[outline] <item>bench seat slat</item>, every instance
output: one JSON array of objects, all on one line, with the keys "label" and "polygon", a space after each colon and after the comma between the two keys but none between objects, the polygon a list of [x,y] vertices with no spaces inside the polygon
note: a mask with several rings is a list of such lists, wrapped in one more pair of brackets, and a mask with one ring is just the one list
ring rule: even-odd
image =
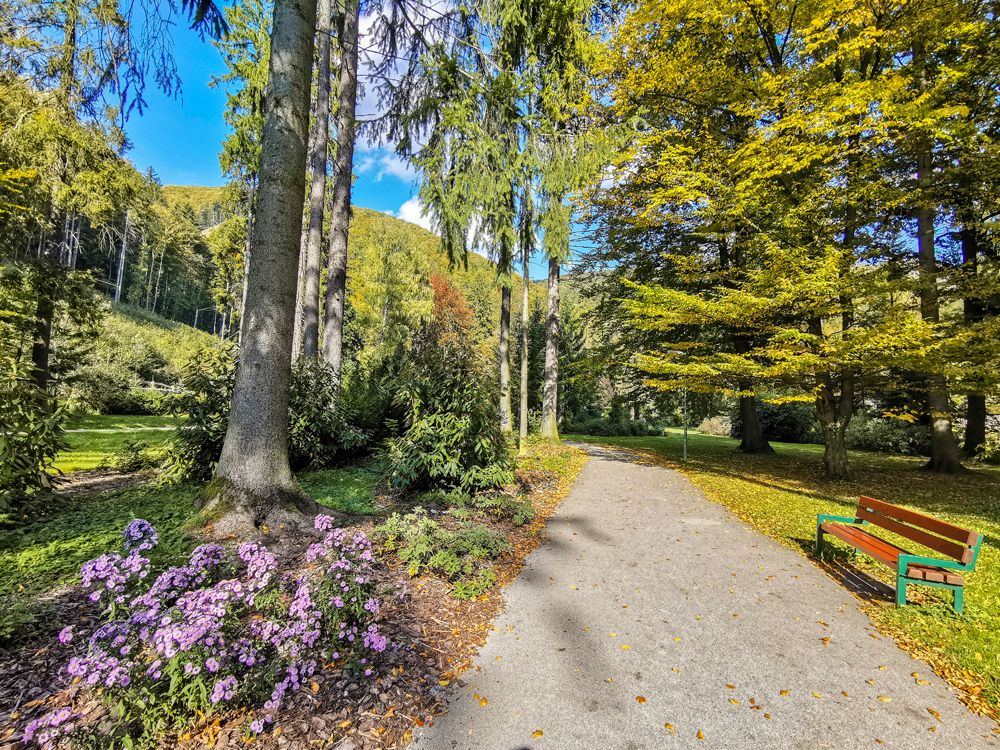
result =
[{"label": "bench seat slat", "polygon": [[964,585],[964,577],[950,570],[924,565],[910,564],[906,574],[908,578],[919,579],[936,582],[947,583],[953,585]]},{"label": "bench seat slat", "polygon": [[860,550],[890,567],[896,568],[899,555],[909,553],[908,551],[890,543],[863,530],[856,526],[826,522],[821,525],[821,529],[825,532],[842,539]]}]

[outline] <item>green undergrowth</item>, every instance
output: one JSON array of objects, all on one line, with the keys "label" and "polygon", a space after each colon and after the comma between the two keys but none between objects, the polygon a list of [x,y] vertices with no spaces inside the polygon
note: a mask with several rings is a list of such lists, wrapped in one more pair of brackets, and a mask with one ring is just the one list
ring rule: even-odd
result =
[{"label": "green undergrowth", "polygon": [[336,510],[353,513],[372,514],[377,512],[375,501],[375,488],[379,480],[378,471],[364,467],[346,468],[305,472],[297,475],[300,486],[321,505]]},{"label": "green undergrowth", "polygon": [[[181,527],[192,514],[192,504],[198,490],[191,486],[182,485],[168,488],[146,486],[99,495],[80,500],[56,513],[15,529],[0,531],[0,625],[0,642],[21,635],[44,615],[46,602],[58,598],[58,588],[77,582],[79,568],[85,562],[120,546],[121,530],[129,521],[139,518],[149,521],[157,528],[161,538],[155,554],[160,558],[180,557],[197,544]],[[45,629],[58,628],[74,623],[48,622]]]},{"label": "green undergrowth", "polygon": [[490,562],[512,549],[510,543],[499,533],[473,522],[466,522],[452,532],[440,522],[431,518],[423,507],[415,507],[413,512],[402,516],[394,512],[382,525],[374,529],[371,536],[373,544],[381,554],[395,553],[399,560],[405,563],[411,576],[417,576],[426,571],[442,575],[453,583],[453,595],[459,599],[469,599],[481,595],[496,583],[496,576]]},{"label": "green undergrowth", "polygon": [[[851,516],[861,494],[924,513],[985,535],[975,573],[966,575],[964,616],[956,616],[951,608],[951,593],[918,586],[909,586],[911,605],[898,609],[890,605],[869,608],[876,621],[897,629],[950,662],[952,666],[976,675],[985,703],[1000,709],[1000,642],[994,629],[1000,620],[1000,470],[978,466],[966,475],[938,475],[920,470],[926,459],[859,452],[851,452],[852,480],[832,483],[823,477],[822,446],[772,443],[778,454],[770,456],[745,455],[735,451],[736,442],[730,438],[689,434],[689,461],[682,462],[682,435],[672,434],[664,438],[593,438],[573,436],[574,440],[649,451],[658,454],[686,473],[711,498],[726,506],[761,531],[808,556],[813,554],[817,513]],[[894,585],[894,578],[888,568],[859,555],[855,562],[860,567]],[[835,564],[850,559],[850,548],[827,536],[828,552],[833,550]],[[941,556],[898,538],[897,543],[913,552]]]}]

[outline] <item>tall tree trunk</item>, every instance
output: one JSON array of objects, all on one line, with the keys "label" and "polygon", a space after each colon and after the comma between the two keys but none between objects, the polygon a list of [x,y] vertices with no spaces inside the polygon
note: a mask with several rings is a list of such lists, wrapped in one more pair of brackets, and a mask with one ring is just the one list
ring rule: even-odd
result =
[{"label": "tall tree trunk", "polygon": [[252,233],[254,224],[255,198],[257,175],[251,175],[248,209],[246,220],[246,236],[243,263],[243,284],[240,308],[240,327],[238,337],[238,344],[242,344],[245,326],[245,317],[247,293],[249,285],[249,276],[251,257],[251,247]]},{"label": "tall tree trunk", "polygon": [[310,199],[310,218],[305,267],[304,303],[303,308],[303,356],[309,358],[319,355],[320,268],[325,205],[328,158],[328,141],[330,106],[330,45],[331,15],[330,0],[319,0],[317,8],[317,20],[316,43],[317,48],[316,125],[311,162],[312,176]]},{"label": "tall tree trunk", "polygon": [[338,382],[341,375],[344,313],[351,207],[351,199],[357,89],[358,43],[358,28],[361,0],[345,0],[343,26],[340,42],[341,47],[337,150],[333,171],[334,189],[332,201],[327,286],[324,314],[324,335],[322,345],[323,358],[331,367]]},{"label": "tall tree trunk", "polygon": [[298,272],[296,286],[295,310],[293,322],[293,335],[291,361],[295,363],[302,355],[304,312],[304,291],[306,256],[305,248],[306,248],[307,237],[304,232],[301,239]]},{"label": "tall tree trunk", "polygon": [[[740,418],[742,426],[742,438],[737,450],[744,453],[759,454],[771,454],[776,453],[765,437],[758,417],[756,405],[756,397],[752,395],[740,396],[739,402]],[[733,337],[736,353],[743,355],[750,352],[750,344],[745,335],[737,332]]]},{"label": "tall tree trunk", "polygon": [[46,273],[44,278],[40,275],[39,282],[32,350],[33,375],[36,386],[41,390],[47,390],[49,382],[49,361],[52,327],[54,312],[54,301],[55,287]]},{"label": "tall tree trunk", "polygon": [[[846,370],[836,379],[827,372],[817,374],[818,387],[815,405],[817,418],[823,430],[825,451],[824,456],[825,473],[828,480],[848,480],[851,476],[846,447],[846,430],[854,412],[854,375],[850,370]],[[822,321],[817,318],[810,321],[809,329],[813,335],[822,336]]]},{"label": "tall tree trunk", "polygon": [[543,439],[551,443],[559,443],[557,407],[558,391],[559,325],[559,313],[560,301],[559,290],[560,264],[557,259],[549,257],[546,329],[545,358],[542,415],[540,430]]},{"label": "tall tree trunk", "polygon": [[[980,447],[986,442],[986,423],[988,414],[985,395],[981,392],[970,392],[967,397],[965,441],[962,451],[963,455],[970,458],[975,457]],[[978,275],[979,239],[970,207],[963,212],[963,224],[960,234],[963,258],[963,268],[966,274],[974,280]],[[983,319],[986,314],[986,308],[981,299],[966,297],[963,301],[964,318],[967,325],[975,323]]]},{"label": "tall tree trunk", "polygon": [[500,400],[500,420],[501,432],[506,435],[512,435],[511,389],[510,385],[510,326],[511,304],[511,289],[508,282],[501,287],[501,304],[499,328],[499,352]]},{"label": "tall tree trunk", "polygon": [[123,281],[126,258],[127,241],[130,222],[130,210],[127,210],[125,220],[121,246],[118,266],[114,300],[116,304],[120,302],[121,290]]},{"label": "tall tree trunk", "polygon": [[[917,156],[918,203],[917,208],[918,229],[917,234],[920,280],[920,310],[922,319],[935,325],[939,322],[938,269],[936,260],[934,223],[936,212],[930,192],[933,186],[933,145],[929,139],[920,144]],[[924,468],[941,473],[955,473],[965,471],[960,460],[958,444],[952,431],[950,416],[951,407],[946,378],[941,373],[925,373],[926,387],[926,403],[931,422],[931,458]],[[913,46],[913,56],[917,89],[922,93],[927,90],[925,51],[921,39],[916,39]]]},{"label": "tall tree trunk", "polygon": [[268,90],[265,103],[260,175],[259,213],[253,242],[254,258],[249,277],[245,337],[240,352],[227,431],[215,478],[201,498],[205,519],[212,518],[217,534],[249,535],[264,524],[277,534],[280,527],[302,528],[305,514],[316,515],[321,507],[297,486],[288,462],[288,393],[291,371],[291,336],[294,312],[296,269],[299,261],[309,122],[310,84],[316,15],[316,4],[307,0],[276,0],[273,13]]},{"label": "tall tree trunk", "polygon": [[522,314],[520,378],[519,440],[519,455],[527,455],[528,409],[528,387],[529,343],[528,331],[530,323],[528,305],[529,307],[529,269],[530,253],[526,244],[522,247],[523,259],[522,297]]}]

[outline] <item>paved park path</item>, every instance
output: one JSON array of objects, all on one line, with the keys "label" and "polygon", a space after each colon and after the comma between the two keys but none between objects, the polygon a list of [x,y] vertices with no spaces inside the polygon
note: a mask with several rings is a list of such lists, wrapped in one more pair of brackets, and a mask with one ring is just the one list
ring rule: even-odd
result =
[{"label": "paved park path", "polygon": [[586,445],[592,457],[546,529],[550,541],[531,554],[520,577],[505,590],[508,605],[464,680],[464,687],[450,686],[448,713],[415,733],[417,750],[518,750],[523,749],[652,750],[662,748],[935,748],[953,750],[1000,747],[995,723],[969,713],[942,679],[879,634],[852,596],[805,558],[750,529],[720,505],[711,502],[682,475],[669,469],[633,463],[625,455]]}]

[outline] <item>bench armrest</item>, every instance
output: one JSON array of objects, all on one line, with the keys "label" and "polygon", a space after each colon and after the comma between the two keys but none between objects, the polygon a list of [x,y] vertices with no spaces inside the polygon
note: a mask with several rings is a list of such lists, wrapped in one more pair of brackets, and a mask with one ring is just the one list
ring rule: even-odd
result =
[{"label": "bench armrest", "polygon": [[[848,517],[824,514],[818,514],[817,519],[817,526],[827,521],[835,521],[848,523],[852,524],[860,522],[856,517]],[[869,523],[866,521],[860,521],[863,525]]]}]

